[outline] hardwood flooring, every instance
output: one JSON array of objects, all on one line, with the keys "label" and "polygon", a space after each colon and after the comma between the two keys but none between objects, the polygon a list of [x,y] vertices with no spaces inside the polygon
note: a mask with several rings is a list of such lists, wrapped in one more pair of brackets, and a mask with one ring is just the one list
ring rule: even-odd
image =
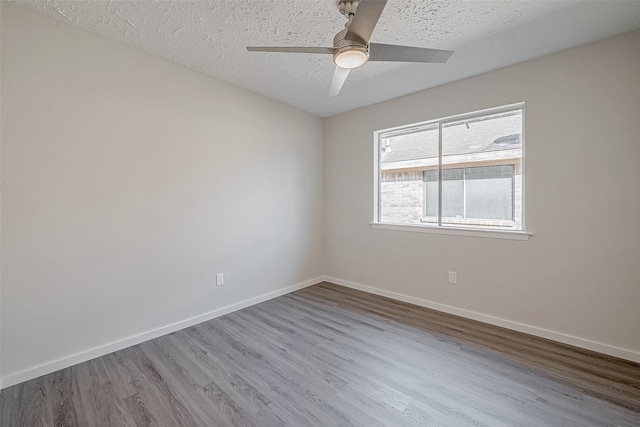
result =
[{"label": "hardwood flooring", "polygon": [[0,396],[0,426],[367,426],[536,426],[640,426],[640,368],[638,364],[327,283],[323,283],[242,310],[3,390]]}]

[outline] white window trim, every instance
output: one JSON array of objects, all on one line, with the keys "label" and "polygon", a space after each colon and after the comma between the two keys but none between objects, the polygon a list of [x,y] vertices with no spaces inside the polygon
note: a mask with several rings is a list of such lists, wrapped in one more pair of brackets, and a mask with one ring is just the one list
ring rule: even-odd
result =
[{"label": "white window trim", "polygon": [[533,236],[533,233],[522,231],[467,228],[450,227],[446,226],[441,227],[420,225],[406,224],[380,223],[372,222],[370,224],[373,229],[390,230],[397,231],[447,235],[463,236],[481,238],[486,238],[510,240],[528,240],[529,236]]},{"label": "white window trim", "polygon": [[[414,232],[486,238],[517,240],[527,240],[534,234],[526,231],[525,214],[526,210],[525,179],[525,106],[523,102],[446,117],[390,128],[374,132],[374,154],[373,158],[374,168],[374,205],[373,220],[370,224],[373,229]],[[423,225],[384,223],[380,222],[380,191],[381,171],[379,162],[380,158],[380,135],[389,132],[415,126],[423,126],[435,123],[444,124],[448,122],[457,121],[484,115],[506,112],[519,109],[523,110],[522,121],[522,144],[523,148],[521,157],[522,179],[522,230],[500,230],[484,228],[459,227]],[[439,163],[439,185],[441,185],[441,173],[442,167],[440,158]],[[441,155],[441,147],[439,147],[439,158]],[[442,135],[441,128],[439,134],[440,140]],[[441,208],[441,203],[439,199],[439,212]],[[438,196],[441,197],[441,189]]]}]

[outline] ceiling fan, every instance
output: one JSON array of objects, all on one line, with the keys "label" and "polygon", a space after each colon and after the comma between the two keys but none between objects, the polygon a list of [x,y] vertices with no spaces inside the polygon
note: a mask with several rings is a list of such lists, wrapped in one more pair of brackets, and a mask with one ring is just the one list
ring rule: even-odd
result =
[{"label": "ceiling fan", "polygon": [[336,67],[329,91],[329,96],[334,96],[339,93],[351,70],[361,66],[368,61],[418,62],[423,63],[445,63],[453,53],[452,51],[396,45],[369,43],[371,35],[388,0],[339,0],[338,9],[348,20],[344,29],[335,35],[332,47],[247,47],[247,51],[265,52],[331,54]]}]

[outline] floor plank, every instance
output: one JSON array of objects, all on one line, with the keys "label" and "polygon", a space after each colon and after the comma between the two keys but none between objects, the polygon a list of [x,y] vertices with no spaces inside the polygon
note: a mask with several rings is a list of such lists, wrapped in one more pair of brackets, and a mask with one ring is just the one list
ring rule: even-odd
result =
[{"label": "floor plank", "polygon": [[0,396],[0,427],[41,426],[450,426],[640,426],[640,365],[635,363],[397,301],[327,283],[322,283],[245,309],[3,390]]}]

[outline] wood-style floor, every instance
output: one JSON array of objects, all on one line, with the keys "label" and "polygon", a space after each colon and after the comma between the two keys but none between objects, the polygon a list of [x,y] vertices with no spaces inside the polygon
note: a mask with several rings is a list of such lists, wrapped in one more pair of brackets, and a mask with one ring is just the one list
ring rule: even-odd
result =
[{"label": "wood-style floor", "polygon": [[0,395],[0,426],[5,427],[30,426],[306,426],[563,426],[640,426],[640,365],[350,289],[324,283],[253,306],[244,310],[5,389]]}]

